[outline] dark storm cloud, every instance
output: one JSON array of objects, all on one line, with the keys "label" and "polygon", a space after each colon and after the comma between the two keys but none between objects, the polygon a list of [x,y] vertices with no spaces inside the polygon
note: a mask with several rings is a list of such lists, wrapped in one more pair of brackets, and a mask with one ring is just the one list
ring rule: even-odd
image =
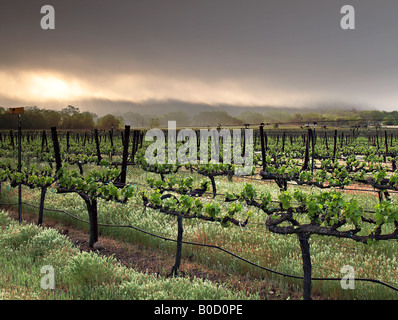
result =
[{"label": "dark storm cloud", "polygon": [[[253,95],[265,88],[279,92],[303,92],[305,97],[312,95],[315,101],[321,98],[345,101],[377,103],[392,103],[397,96],[394,89],[398,82],[396,62],[398,51],[398,1],[350,1],[356,10],[356,30],[341,30],[340,25],[340,9],[346,2],[341,1],[247,0],[186,1],[181,0],[109,1],[100,0],[70,1],[3,0],[0,5],[0,37],[2,45],[0,52],[0,70],[46,70],[55,71],[81,79],[93,86],[108,86],[107,78],[117,75],[148,75],[149,80],[158,77],[167,81],[177,81],[173,88],[181,86],[185,79],[191,79],[215,87],[220,82],[227,80],[229,84],[223,90],[240,87],[244,91],[253,90]],[[56,13],[56,30],[41,30],[40,25],[40,7],[46,4],[54,5]]]}]

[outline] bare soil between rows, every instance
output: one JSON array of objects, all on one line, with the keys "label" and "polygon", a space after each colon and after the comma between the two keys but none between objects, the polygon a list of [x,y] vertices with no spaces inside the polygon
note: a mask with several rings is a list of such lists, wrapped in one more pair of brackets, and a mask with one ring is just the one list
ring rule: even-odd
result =
[{"label": "bare soil between rows", "polygon": [[[87,231],[80,229],[73,225],[48,217],[44,217],[42,227],[55,229],[60,233],[65,235],[70,239],[72,243],[82,251],[94,251],[103,256],[112,256],[118,260],[122,265],[144,273],[154,274],[160,277],[170,277],[171,268],[174,264],[175,260],[174,256],[155,248],[151,248],[114,239],[99,234],[99,240],[94,246],[94,248],[90,248],[88,243],[89,235]],[[226,274],[203,265],[195,261],[194,255],[187,258],[182,257],[181,265],[179,271],[179,276],[192,279],[195,277],[201,279],[206,279],[232,289],[243,291],[249,294],[258,293],[261,299],[266,300],[283,300],[288,299],[297,300],[302,298],[302,292],[287,285],[283,288],[279,287],[277,282],[273,281],[268,284],[267,279],[261,279],[253,277],[236,274]],[[38,216],[30,212],[22,211],[23,220],[30,223],[37,224]],[[18,210],[14,207],[3,206],[2,209],[7,210],[13,219],[18,220]],[[313,299],[326,299],[328,298],[312,295]]]}]

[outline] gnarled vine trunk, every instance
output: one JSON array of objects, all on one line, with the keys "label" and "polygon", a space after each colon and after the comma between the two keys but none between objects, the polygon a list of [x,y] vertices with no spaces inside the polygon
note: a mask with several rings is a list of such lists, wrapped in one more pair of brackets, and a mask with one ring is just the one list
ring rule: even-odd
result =
[{"label": "gnarled vine trunk", "polygon": [[298,236],[299,241],[302,255],[303,269],[304,274],[303,285],[303,299],[306,300],[311,300],[311,274],[312,270],[311,261],[310,251],[309,238],[309,234],[303,233],[299,233]]},{"label": "gnarled vine trunk", "polygon": [[182,217],[179,214],[177,217],[178,230],[177,239],[177,246],[175,263],[172,269],[171,274],[173,276],[177,276],[178,274],[178,270],[180,266],[181,262],[182,250],[183,227]]}]

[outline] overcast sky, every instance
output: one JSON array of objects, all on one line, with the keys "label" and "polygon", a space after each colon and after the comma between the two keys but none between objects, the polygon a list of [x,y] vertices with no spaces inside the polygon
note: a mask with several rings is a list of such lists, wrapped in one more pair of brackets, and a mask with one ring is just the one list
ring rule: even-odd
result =
[{"label": "overcast sky", "polygon": [[[211,104],[229,104],[247,106],[310,106],[327,103],[369,107],[393,111],[398,105],[398,0],[323,1],[315,0],[185,0],[61,0],[57,1],[17,0],[1,0],[0,8],[0,106],[35,105],[42,107],[64,106],[78,100],[84,110],[84,101],[103,99],[137,102],[168,99]],[[350,3],[355,9],[355,30],[342,30],[340,7]],[[41,30],[41,6],[48,4],[55,7],[55,30]]]}]

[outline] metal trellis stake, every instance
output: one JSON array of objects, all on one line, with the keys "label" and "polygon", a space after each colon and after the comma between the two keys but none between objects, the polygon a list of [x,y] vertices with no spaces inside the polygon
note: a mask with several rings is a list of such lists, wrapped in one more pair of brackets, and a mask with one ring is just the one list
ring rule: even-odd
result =
[{"label": "metal trellis stake", "polygon": [[[9,111],[12,114],[14,114],[18,116],[18,172],[21,173],[21,135],[22,137],[21,130],[21,114],[24,113],[24,109],[25,108],[22,107],[18,108],[10,108]],[[19,182],[18,185],[18,207],[19,209],[18,218],[20,224],[22,221],[22,197],[21,182]]]}]

